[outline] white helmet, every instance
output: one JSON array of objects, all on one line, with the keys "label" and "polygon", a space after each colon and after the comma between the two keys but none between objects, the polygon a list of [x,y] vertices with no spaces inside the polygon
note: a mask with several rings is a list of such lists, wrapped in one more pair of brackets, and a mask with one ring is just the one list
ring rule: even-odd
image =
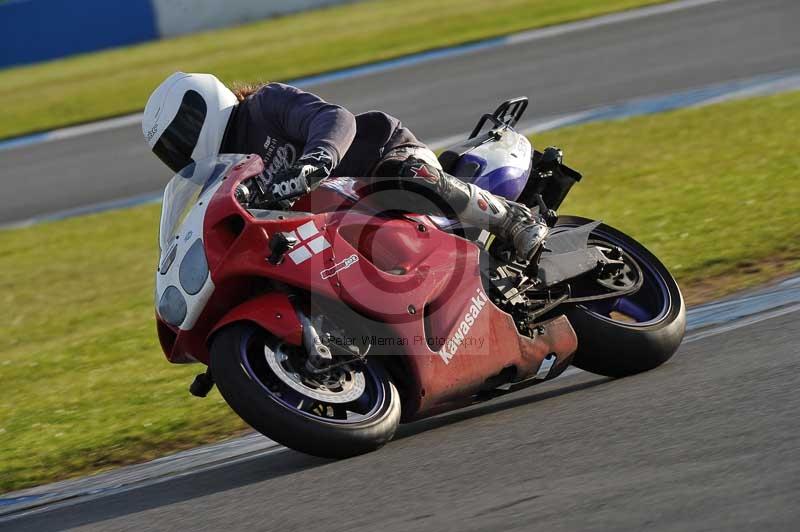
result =
[{"label": "white helmet", "polygon": [[142,123],[143,134],[152,151],[169,167],[176,172],[195,161],[218,155],[231,113],[238,100],[234,94],[213,75],[204,74],[176,72],[159,85],[149,98],[145,108]]}]

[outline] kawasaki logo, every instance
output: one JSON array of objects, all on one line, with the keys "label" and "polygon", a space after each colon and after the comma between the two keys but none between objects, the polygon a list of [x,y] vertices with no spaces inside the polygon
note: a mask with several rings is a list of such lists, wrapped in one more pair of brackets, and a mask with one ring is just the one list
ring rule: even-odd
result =
[{"label": "kawasaki logo", "polygon": [[477,289],[477,296],[471,298],[472,304],[456,329],[452,337],[448,339],[438,353],[446,365],[448,364],[459,347],[465,340],[472,326],[488,301],[488,297],[481,289]]}]

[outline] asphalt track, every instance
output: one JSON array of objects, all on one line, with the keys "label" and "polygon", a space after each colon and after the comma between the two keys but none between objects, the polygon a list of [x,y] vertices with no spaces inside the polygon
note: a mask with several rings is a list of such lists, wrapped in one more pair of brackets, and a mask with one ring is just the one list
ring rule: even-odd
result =
[{"label": "asphalt track", "polygon": [[[672,361],[655,371],[618,381],[581,373],[488,403],[400,428],[398,438],[379,452],[335,463],[283,450],[137,489],[47,511],[0,524],[0,530],[228,530],[524,530],[795,530],[800,519],[799,362],[796,339],[800,330],[799,311],[709,336],[699,335],[683,345]],[[349,104],[346,83],[318,87],[317,92],[359,110],[380,106],[400,115],[427,138],[437,138],[470,128],[474,113],[505,97],[526,92],[535,98],[534,110],[549,116],[639,96],[800,67],[800,38],[794,28],[800,14],[800,5],[791,1],[730,1],[577,36],[559,44],[536,40],[518,49],[496,50],[447,61],[448,76],[421,78],[426,97],[395,88],[380,97],[375,91],[395,86],[399,70],[364,79],[357,93],[365,99]],[[97,135],[116,150],[119,171],[141,167],[149,156],[137,145],[139,132],[122,130]],[[3,179],[7,179],[6,161],[38,151],[54,166],[60,156],[73,165],[76,150],[86,150],[92,137],[3,152]],[[96,161],[90,167],[105,171],[109,193],[87,201],[110,200],[116,174]],[[161,183],[143,178],[123,195],[148,192]],[[543,64],[561,74],[560,82],[531,76]],[[521,64],[527,71],[515,87],[511,81]],[[43,212],[77,204],[51,202]],[[438,93],[447,104],[437,108],[431,101]],[[484,91],[467,89],[481,81]],[[371,93],[384,99],[365,102]],[[32,216],[30,210],[8,219]],[[615,53],[616,60],[597,65]],[[81,184],[67,175],[63,182]],[[28,172],[34,182],[39,170]]]},{"label": "asphalt track", "polygon": [[[452,57],[419,63],[352,79],[345,79],[307,87],[328,99],[358,112],[376,108],[395,114],[428,142],[468,131],[481,113],[489,111],[504,98],[527,94],[533,101],[527,117],[560,115],[637,98],[800,67],[800,33],[795,26],[800,18],[800,3],[793,0],[725,0],[680,11],[509,44]],[[0,181],[8,191],[0,196],[0,224],[82,206],[157,192],[170,176],[163,166],[148,152],[136,125],[78,137],[0,152]]]},{"label": "asphalt track", "polygon": [[378,452],[338,462],[313,458],[286,449],[226,466],[0,524],[0,530],[45,532],[76,527],[81,530],[337,530],[394,532],[420,530],[664,530],[795,530],[800,518],[800,454],[797,437],[800,432],[800,364],[796,340],[800,332],[800,312],[794,312],[715,335],[690,338],[671,361],[655,371],[616,381],[581,373],[477,406],[401,428],[397,439]]}]

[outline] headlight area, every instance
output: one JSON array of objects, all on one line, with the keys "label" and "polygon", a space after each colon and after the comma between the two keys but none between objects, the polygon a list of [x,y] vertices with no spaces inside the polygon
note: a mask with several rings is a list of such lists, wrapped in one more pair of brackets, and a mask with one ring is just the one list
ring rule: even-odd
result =
[{"label": "headlight area", "polygon": [[194,295],[200,292],[208,277],[209,273],[209,269],[204,247],[202,240],[198,238],[190,247],[184,256],[179,267],[179,281],[181,286],[187,294]]},{"label": "headlight area", "polygon": [[187,312],[187,305],[185,297],[176,286],[168,286],[164,291],[158,303],[158,312],[162,319],[171,325],[178,327],[184,322]]},{"label": "headlight area", "polygon": [[[208,281],[210,273],[202,239],[197,238],[192,244],[180,260],[177,275],[178,284],[170,284],[164,291],[158,303],[158,313],[168,324],[179,327],[183,324],[189,311],[187,299],[193,300],[192,296],[199,294]],[[174,275],[171,283],[175,283]]]}]

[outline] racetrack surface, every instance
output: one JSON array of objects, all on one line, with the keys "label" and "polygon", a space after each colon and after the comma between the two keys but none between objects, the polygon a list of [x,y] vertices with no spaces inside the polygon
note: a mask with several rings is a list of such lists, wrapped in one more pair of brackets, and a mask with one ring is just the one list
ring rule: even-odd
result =
[{"label": "racetrack surface", "polygon": [[[650,95],[670,92],[800,67],[800,35],[795,26],[800,17],[800,3],[793,0],[724,0],[679,11],[511,44],[354,78],[307,87],[326,98],[358,112],[378,108],[397,115],[425,140],[432,141],[468,131],[482,113],[492,110],[501,100],[525,94],[533,100],[527,118],[553,116]],[[0,196],[0,224],[87,205],[157,192],[169,178],[168,171],[148,152],[137,125],[1,152],[0,180],[9,192]]]},{"label": "racetrack surface", "polygon": [[800,449],[797,445],[800,374],[796,339],[800,331],[800,311],[686,342],[671,361],[657,370],[617,381],[580,373],[487,403],[402,427],[397,439],[378,452],[338,462],[313,458],[286,449],[231,465],[7,522],[0,529],[42,531],[79,527],[83,530],[351,530],[355,531],[458,530],[794,530],[800,518]]}]

